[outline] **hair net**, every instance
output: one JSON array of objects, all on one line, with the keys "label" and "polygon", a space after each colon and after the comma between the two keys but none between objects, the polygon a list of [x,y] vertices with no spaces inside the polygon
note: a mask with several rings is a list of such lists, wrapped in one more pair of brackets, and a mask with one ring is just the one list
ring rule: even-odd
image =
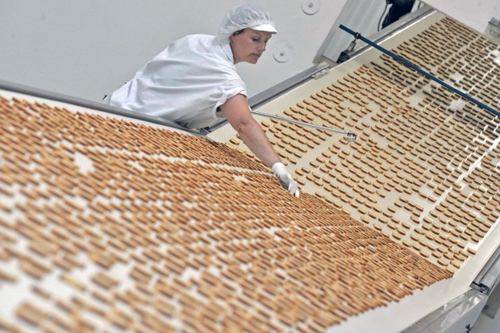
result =
[{"label": "hair net", "polygon": [[[234,32],[247,28],[251,28],[256,27],[263,31],[268,31],[276,34],[276,30],[274,27],[274,22],[270,13],[265,9],[256,5],[250,4],[244,4],[234,8],[227,13],[223,19],[219,27],[218,36],[221,41],[227,41]],[[258,27],[265,27],[261,29]]]}]

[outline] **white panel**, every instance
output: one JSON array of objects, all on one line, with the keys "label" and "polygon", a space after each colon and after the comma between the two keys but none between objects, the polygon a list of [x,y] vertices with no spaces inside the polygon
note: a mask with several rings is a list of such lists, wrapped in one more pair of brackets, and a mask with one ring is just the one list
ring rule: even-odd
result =
[{"label": "white panel", "polygon": [[[333,25],[327,38],[317,54],[315,61],[319,62],[323,56],[332,61],[337,62],[339,56],[350,44],[355,38],[339,28],[340,23],[352,30],[359,33],[365,37],[369,37],[377,33],[381,28],[381,24],[391,6],[386,4],[386,1],[353,0],[349,0],[344,7],[338,18]],[[416,1],[411,11],[413,12],[425,5],[420,1]],[[357,40],[356,49],[367,45]]]},{"label": "white panel", "polygon": [[378,23],[384,12],[385,5],[385,1],[361,0],[349,0],[346,4],[335,22],[325,43],[322,47],[325,50],[320,50],[319,54],[323,54],[332,61],[336,61],[341,52],[346,49],[354,38],[349,34],[339,28],[339,25],[342,24],[351,29],[362,34],[364,36],[369,36],[377,31]]}]

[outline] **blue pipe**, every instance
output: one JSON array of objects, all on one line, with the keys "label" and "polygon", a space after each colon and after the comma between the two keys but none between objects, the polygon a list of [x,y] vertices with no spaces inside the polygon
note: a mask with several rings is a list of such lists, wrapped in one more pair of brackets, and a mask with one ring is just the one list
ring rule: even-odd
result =
[{"label": "blue pipe", "polygon": [[357,39],[359,39],[373,47],[392,57],[394,59],[402,63],[408,67],[422,74],[426,77],[438,83],[457,94],[466,99],[472,102],[480,107],[485,109],[500,118],[500,112],[492,108],[478,100],[468,95],[439,79],[425,71],[421,69],[412,63],[392,52],[367,39],[359,34],[341,24],[340,28],[345,31],[352,35]]}]

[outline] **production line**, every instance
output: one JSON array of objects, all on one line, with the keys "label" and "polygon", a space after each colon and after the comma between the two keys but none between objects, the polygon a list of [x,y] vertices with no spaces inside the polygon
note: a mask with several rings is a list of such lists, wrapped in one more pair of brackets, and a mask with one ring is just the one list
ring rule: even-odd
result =
[{"label": "production line", "polygon": [[[125,329],[133,331],[175,331],[179,329],[198,331],[230,330],[279,331],[295,330],[322,331],[357,313],[398,300],[416,289],[451,276],[449,271],[428,265],[425,260],[361,224],[322,199],[304,192],[299,199],[281,196],[281,188],[264,167],[237,151],[192,135],[154,127],[79,108],[73,111],[71,105],[49,106],[52,102],[3,91],[2,103],[3,125],[7,132],[2,138],[2,299],[7,301],[2,308],[1,328],[9,331],[38,329],[42,331]],[[352,292],[368,297],[364,299],[352,299]],[[389,259],[391,264],[379,267],[380,261]]]},{"label": "production line", "polygon": [[[393,308],[387,311],[387,321],[415,315],[418,320],[430,308],[435,309],[467,292],[476,277],[498,248],[499,197],[496,185],[499,180],[499,117],[464,99],[376,49],[370,49],[348,62],[335,67],[323,77],[308,82],[263,106],[262,110],[284,110],[281,116],[356,133],[357,141],[350,143],[344,138],[321,131],[314,133],[301,126],[290,125],[282,121],[262,119],[263,124],[282,157],[287,159],[304,191],[326,197],[335,207],[347,211],[351,216],[417,253],[427,260],[454,273],[449,285],[435,287],[441,294],[438,298],[434,289],[428,290],[429,300],[417,299],[411,312],[404,308],[399,317]],[[463,91],[470,92],[489,106],[498,106],[498,64],[500,57],[498,46],[486,40],[455,21],[435,12],[384,42],[383,46]],[[243,148],[227,126],[212,133],[213,137]],[[359,316],[349,329],[373,329],[372,323],[381,313],[372,312],[375,318]],[[313,135],[313,143],[303,141]],[[347,328],[340,325],[339,332]]]},{"label": "production line", "polygon": [[[499,118],[440,87],[376,50],[369,50],[258,108],[255,115],[301,186],[302,196],[298,199],[277,194],[282,190],[267,170],[254,159],[227,125],[216,129],[206,137],[162,126],[21,93],[2,90],[0,109],[2,113],[0,220],[0,299],[10,301],[0,311],[0,329],[49,331],[88,330],[174,331],[178,330],[321,331],[342,332],[368,329],[372,332],[403,331],[433,311],[475,291],[471,286],[498,249],[500,208],[500,175]],[[498,47],[457,22],[436,12],[381,44],[492,106],[498,107]],[[286,118],[339,130],[339,134],[280,120]],[[476,293],[476,305],[487,302],[486,294]],[[478,313],[462,311],[464,322]],[[427,45],[436,43],[441,46],[433,53]],[[257,112],[276,114],[262,118]]]}]

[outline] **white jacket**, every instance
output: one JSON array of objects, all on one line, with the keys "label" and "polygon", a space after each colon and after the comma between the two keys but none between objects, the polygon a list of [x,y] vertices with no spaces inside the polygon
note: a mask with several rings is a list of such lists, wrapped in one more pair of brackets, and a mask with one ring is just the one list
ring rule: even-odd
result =
[{"label": "white jacket", "polygon": [[237,73],[233,60],[233,55],[229,44],[221,44],[216,36],[204,35],[190,35],[176,41],[137,71],[133,79],[106,97],[104,101],[109,105],[150,115],[173,121],[185,127],[192,128],[202,128],[213,125],[223,115],[216,109],[230,98],[238,94],[247,95],[245,84]]}]

